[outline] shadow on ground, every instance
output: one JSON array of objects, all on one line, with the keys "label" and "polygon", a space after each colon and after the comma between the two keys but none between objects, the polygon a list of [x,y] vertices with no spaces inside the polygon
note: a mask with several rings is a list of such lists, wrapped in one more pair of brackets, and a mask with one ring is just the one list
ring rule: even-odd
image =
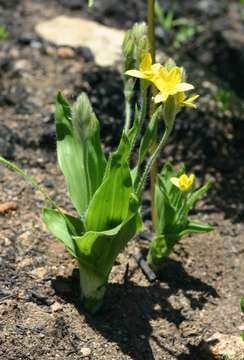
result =
[{"label": "shadow on ground", "polygon": [[[74,271],[71,277],[68,278],[58,277],[53,281],[52,285],[57,295],[74,304],[79,312],[86,315],[86,320],[93,329],[101,334],[108,340],[117,344],[123,352],[136,360],[150,360],[155,358],[151,347],[151,340],[170,354],[171,353],[170,346],[159,343],[158,339],[152,336],[153,331],[151,321],[160,318],[165,318],[165,329],[173,324],[177,328],[186,319],[182,308],[175,308],[171,303],[169,298],[173,295],[182,296],[189,300],[191,307],[190,312],[197,308],[201,309],[211,295],[213,297],[219,297],[215,289],[201,280],[190,275],[185,271],[180,262],[171,259],[166,261],[167,272],[161,276],[161,282],[157,282],[148,286],[138,286],[128,279],[124,284],[109,284],[103,308],[100,313],[93,317],[83,311],[80,305],[79,298],[79,292],[75,285],[79,282],[77,278],[78,272]],[[70,293],[67,293],[67,286],[70,287]],[[182,295],[177,294],[181,290]],[[64,293],[62,288],[66,288]]]}]

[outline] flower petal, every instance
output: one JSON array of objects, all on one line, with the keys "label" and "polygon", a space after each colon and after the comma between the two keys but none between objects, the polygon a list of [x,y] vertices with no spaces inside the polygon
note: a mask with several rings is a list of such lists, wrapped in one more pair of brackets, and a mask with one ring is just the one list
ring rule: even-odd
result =
[{"label": "flower petal", "polygon": [[193,108],[197,108],[197,105],[193,102],[200,97],[198,96],[200,95],[195,95],[183,101],[183,104],[186,106]]},{"label": "flower petal", "polygon": [[179,181],[180,180],[176,177],[171,177],[170,180],[173,184],[174,185],[179,188],[180,188]]},{"label": "flower petal", "polygon": [[180,92],[188,91],[194,89],[194,86],[188,83],[180,83],[176,85],[177,91]]},{"label": "flower petal", "polygon": [[143,79],[145,78],[143,73],[138,70],[127,70],[125,74],[130,76]]},{"label": "flower petal", "polygon": [[161,102],[165,102],[167,100],[168,96],[168,95],[162,93],[158,93],[154,98],[154,101],[156,104]]},{"label": "flower petal", "polygon": [[152,57],[150,52],[147,52],[143,57],[141,62],[140,65],[140,70],[141,72],[148,71],[149,71],[152,65]]}]

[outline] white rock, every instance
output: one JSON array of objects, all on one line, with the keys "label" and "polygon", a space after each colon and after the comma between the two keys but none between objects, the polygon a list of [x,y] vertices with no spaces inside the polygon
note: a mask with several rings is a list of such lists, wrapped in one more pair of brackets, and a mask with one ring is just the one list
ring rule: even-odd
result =
[{"label": "white rock", "polygon": [[84,347],[80,349],[80,352],[83,357],[87,357],[91,355],[91,349],[87,347]]},{"label": "white rock", "polygon": [[121,48],[124,36],[124,31],[107,27],[93,21],[64,16],[60,16],[53,19],[37,24],[35,28],[37,34],[46,40],[58,46],[82,47],[89,47],[93,53],[97,64],[103,66],[113,65],[121,59]]},{"label": "white rock", "polygon": [[62,310],[63,308],[62,304],[58,303],[59,302],[55,302],[51,305],[51,309],[53,312],[57,312]]}]

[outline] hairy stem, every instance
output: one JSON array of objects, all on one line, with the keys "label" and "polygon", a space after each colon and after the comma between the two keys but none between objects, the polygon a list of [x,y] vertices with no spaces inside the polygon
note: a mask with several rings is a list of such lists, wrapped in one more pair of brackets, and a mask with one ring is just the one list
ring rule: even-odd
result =
[{"label": "hairy stem", "polygon": [[155,150],[150,157],[145,168],[144,172],[138,185],[136,190],[136,194],[140,197],[142,193],[143,189],[145,185],[149,174],[158,156],[163,149],[167,143],[167,141],[171,132],[172,128],[171,126],[170,128],[166,128],[163,136],[161,140]]},{"label": "hairy stem", "polygon": [[[147,14],[148,24],[148,36],[150,45],[150,49],[153,61],[154,63],[155,61],[156,48],[155,45],[155,0],[148,0]],[[154,200],[155,187],[157,172],[157,165],[156,160],[150,170],[150,186],[152,206],[151,209],[151,213],[153,228],[155,228],[156,216]],[[156,126],[154,139],[151,150],[151,153],[154,153],[155,150],[157,145],[157,128]],[[155,103],[151,102],[150,109],[150,115],[153,114],[154,110],[154,104]],[[151,93],[155,95],[155,89],[153,86],[151,89]]]}]

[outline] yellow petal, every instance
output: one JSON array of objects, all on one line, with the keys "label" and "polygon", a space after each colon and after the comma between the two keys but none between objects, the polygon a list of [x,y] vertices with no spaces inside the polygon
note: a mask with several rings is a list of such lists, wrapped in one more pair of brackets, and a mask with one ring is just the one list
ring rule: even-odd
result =
[{"label": "yellow petal", "polygon": [[169,72],[164,66],[161,66],[160,69],[159,74],[160,78],[165,79],[167,76],[168,78]]},{"label": "yellow petal", "polygon": [[170,81],[175,83],[179,83],[181,82],[182,68],[176,67],[172,68],[169,72],[169,75]]},{"label": "yellow petal", "polygon": [[189,180],[190,188],[192,186],[195,181],[195,176],[196,175],[192,174],[189,176]]},{"label": "yellow petal", "polygon": [[152,58],[150,53],[149,52],[144,55],[142,60],[140,64],[140,70],[141,72],[148,71],[149,71],[152,65]]},{"label": "yellow petal", "polygon": [[144,79],[145,77],[142,72],[141,72],[138,70],[127,70],[125,74],[133,77],[140,78]]},{"label": "yellow petal", "polygon": [[176,88],[178,92],[183,92],[188,91],[194,89],[194,86],[190,84],[186,83],[180,83],[176,85]]},{"label": "yellow petal", "polygon": [[173,177],[171,178],[170,179],[170,180],[173,184],[174,185],[179,188],[180,188],[179,179],[177,177]]},{"label": "yellow petal", "polygon": [[183,104],[186,106],[193,108],[197,108],[197,105],[195,104],[194,103],[195,100],[199,98],[199,95],[195,95],[183,101]]},{"label": "yellow petal", "polygon": [[162,67],[163,66],[159,63],[156,63],[152,65],[151,70],[156,73],[159,72]]},{"label": "yellow petal", "polygon": [[176,101],[177,105],[181,105],[181,107],[184,103],[186,99],[186,96],[184,92],[180,92],[176,94]]}]

